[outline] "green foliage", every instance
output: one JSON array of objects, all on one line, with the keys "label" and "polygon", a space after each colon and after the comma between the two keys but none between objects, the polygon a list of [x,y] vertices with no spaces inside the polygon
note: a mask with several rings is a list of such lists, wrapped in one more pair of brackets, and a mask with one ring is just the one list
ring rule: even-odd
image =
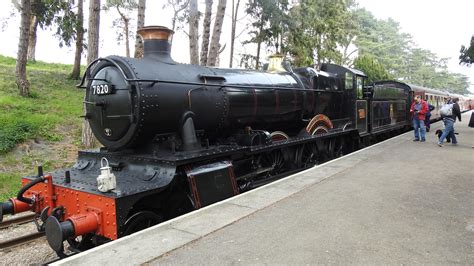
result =
[{"label": "green foliage", "polygon": [[288,19],[288,0],[252,0],[247,3],[246,13],[255,19],[250,25],[254,28],[249,32],[251,39],[243,43],[255,43],[262,42],[266,43],[269,48],[275,48],[274,53],[279,53],[279,46],[281,46],[280,39]]},{"label": "green foliage", "polygon": [[1,173],[0,171],[0,202],[3,202],[10,198],[15,197],[17,193],[21,186],[21,182],[20,181],[21,175],[17,174],[9,173]]},{"label": "green foliage", "polygon": [[128,10],[136,9],[138,6],[138,4],[136,0],[106,0],[106,4],[105,4],[104,8],[108,9],[111,8],[124,8]]},{"label": "green foliage", "polygon": [[291,20],[288,21],[289,34],[288,39],[287,50],[293,57],[295,66],[320,65],[325,62],[341,62],[343,56],[338,47],[348,44],[348,34],[352,31],[353,27],[350,21],[352,16],[350,10],[354,3],[352,0],[301,0],[299,5],[295,5],[290,12]]},{"label": "green foliage", "polygon": [[0,154],[4,153],[12,149],[18,143],[32,137],[34,133],[38,131],[38,125],[33,121],[29,121],[22,119],[16,119],[14,120],[9,117],[0,116]]},{"label": "green foliage", "polygon": [[364,72],[368,77],[368,83],[372,83],[375,81],[384,80],[388,80],[393,79],[393,76],[386,70],[384,66],[377,61],[377,59],[370,55],[364,55],[357,57],[354,61],[354,67]]},{"label": "green foliage", "polygon": [[443,58],[438,58],[435,54],[428,50],[419,48],[413,43],[412,38],[409,34],[402,33],[398,23],[392,19],[382,20],[376,19],[371,13],[364,9],[358,9],[354,11],[354,17],[356,20],[359,28],[356,40],[354,42],[358,49],[359,57],[370,56],[374,58],[395,78],[401,81],[427,87],[446,90],[452,92],[463,94],[468,93],[469,82],[466,76],[460,74],[450,73],[447,68],[447,59]]},{"label": "green foliage", "polygon": [[59,46],[61,47],[65,45],[69,47],[71,43],[76,37],[76,32],[78,20],[77,14],[74,13],[74,1],[66,0],[32,0],[32,13],[38,18],[38,24],[42,29],[51,28],[55,25],[56,29],[55,35],[59,40]]},{"label": "green foliage", "polygon": [[469,66],[474,63],[474,36],[472,36],[471,39],[470,45],[469,47],[465,47],[463,44],[461,47],[459,59],[460,60],[460,64],[465,64]]},{"label": "green foliage", "polygon": [[63,138],[55,131],[55,127],[61,123],[80,123],[79,117],[82,111],[82,91],[75,89],[74,81],[66,79],[70,66],[57,64],[49,64],[38,62],[27,66],[29,73],[29,79],[32,87],[35,93],[26,98],[17,96],[17,90],[14,82],[15,64],[15,60],[11,58],[0,56],[0,155],[14,148],[16,144],[30,138],[40,137],[50,141],[57,141]]},{"label": "green foliage", "polygon": [[250,25],[251,28],[249,32],[250,39],[243,42],[244,46],[246,44],[253,43],[257,44],[257,51],[256,56],[249,54],[244,54],[243,56],[241,65],[259,67],[261,59],[260,52],[262,43],[266,45],[267,49],[271,54],[280,53],[284,50],[284,33],[288,31],[287,26],[289,20],[288,13],[288,0],[250,0],[246,6],[246,13],[254,20]]},{"label": "green foliage", "polygon": [[379,63],[385,66],[390,73],[396,77],[401,76],[406,70],[406,69],[403,63],[407,60],[409,50],[412,43],[411,35],[400,32],[399,23],[390,18],[386,20],[378,20],[369,12],[364,9],[359,9],[355,11],[359,26],[359,33],[355,43],[359,50],[359,55],[364,55],[368,54],[378,59]]},{"label": "green foliage", "polygon": [[[82,108],[83,91],[75,88],[75,82],[66,78],[72,66],[59,64],[48,64],[43,62],[29,63],[27,66],[30,82],[33,92],[29,97],[18,97],[15,81],[15,58],[0,56],[0,202],[15,195],[20,186],[20,179],[22,175],[32,172],[34,166],[39,162],[49,168],[64,166],[64,162],[52,161],[50,157],[57,156],[41,150],[42,152],[33,151],[20,152],[33,143],[37,145],[60,145],[58,142],[63,140],[66,136],[76,144],[80,143],[80,132]],[[27,141],[32,138],[35,141]]]}]

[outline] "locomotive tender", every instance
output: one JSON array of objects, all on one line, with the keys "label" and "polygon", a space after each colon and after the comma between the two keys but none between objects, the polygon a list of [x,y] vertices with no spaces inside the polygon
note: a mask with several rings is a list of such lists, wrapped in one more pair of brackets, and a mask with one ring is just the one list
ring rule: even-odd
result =
[{"label": "locomotive tender", "polygon": [[395,82],[364,87],[365,74],[357,70],[325,63],[320,71],[312,68],[299,68],[288,71],[269,73],[249,70],[221,69],[175,63],[170,56],[172,30],[156,26],[140,29],[139,33],[144,40],[144,57],[140,59],[112,56],[98,59],[87,68],[81,85],[86,89],[85,102],[87,119],[95,136],[103,145],[102,149],[80,151],[75,165],[70,169],[45,175],[39,167],[37,176],[22,178],[23,187],[16,197],[0,205],[0,216],[27,211],[37,212],[37,229],[45,231],[50,245],[60,256],[64,255],[62,242],[67,241],[73,249],[82,250],[119,238],[163,221],[227,198],[269,182],[283,175],[301,170],[353,151],[362,145],[400,133],[410,127],[409,105],[412,99],[412,90]]}]

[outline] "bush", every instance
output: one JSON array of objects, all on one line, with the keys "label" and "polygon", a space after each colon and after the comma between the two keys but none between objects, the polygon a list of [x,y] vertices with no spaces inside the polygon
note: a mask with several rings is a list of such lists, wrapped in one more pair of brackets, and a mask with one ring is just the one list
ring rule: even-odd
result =
[{"label": "bush", "polygon": [[26,121],[18,120],[16,121],[11,121],[8,123],[0,123],[0,154],[5,153],[13,148],[18,143],[32,137],[36,134],[38,130],[38,126]]}]

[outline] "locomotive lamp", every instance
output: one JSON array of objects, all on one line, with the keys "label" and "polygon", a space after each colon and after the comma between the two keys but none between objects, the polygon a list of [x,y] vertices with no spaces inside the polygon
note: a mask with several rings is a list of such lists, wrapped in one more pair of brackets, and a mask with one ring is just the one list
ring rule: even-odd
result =
[{"label": "locomotive lamp", "polygon": [[101,169],[100,167],[101,174],[97,177],[98,189],[98,190],[102,192],[106,192],[112,190],[116,188],[116,179],[115,175],[111,172],[111,168],[109,165],[108,161],[104,156],[101,160]]}]

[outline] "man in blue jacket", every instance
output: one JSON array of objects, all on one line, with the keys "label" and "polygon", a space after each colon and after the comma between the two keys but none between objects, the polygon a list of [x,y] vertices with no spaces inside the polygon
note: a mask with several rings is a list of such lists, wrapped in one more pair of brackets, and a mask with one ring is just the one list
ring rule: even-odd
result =
[{"label": "man in blue jacket", "polygon": [[456,116],[460,122],[461,120],[461,115],[460,108],[458,104],[459,99],[458,98],[454,98],[452,102],[453,102],[452,111],[452,115],[450,116],[446,116],[442,117],[445,127],[445,129],[438,142],[438,146],[441,147],[443,146],[443,142],[445,138],[449,135],[451,138],[451,142],[453,145],[457,145],[457,140],[454,133],[454,124],[456,120]]}]

